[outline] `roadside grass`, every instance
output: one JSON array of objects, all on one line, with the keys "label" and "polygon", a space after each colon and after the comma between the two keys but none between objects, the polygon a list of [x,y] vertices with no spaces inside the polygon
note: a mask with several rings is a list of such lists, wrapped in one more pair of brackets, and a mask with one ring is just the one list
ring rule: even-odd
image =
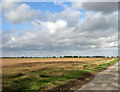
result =
[{"label": "roadside grass", "polygon": [[107,68],[106,67],[115,63],[119,60],[117,59],[115,60],[114,60],[104,64],[101,64],[97,67],[90,69],[87,70],[91,71],[95,71],[103,68]]},{"label": "roadside grass", "polygon": [[[74,70],[68,69],[51,69],[47,68],[43,70],[31,71],[27,73],[20,73],[12,75],[7,76],[6,81],[8,82],[4,82],[3,80],[3,84],[7,83],[6,84],[6,86],[3,91],[12,90],[19,90],[21,92],[29,92],[31,90],[36,90],[34,91],[42,90],[40,91],[49,90],[60,85],[62,85],[71,81],[75,80],[79,78],[82,78],[84,74],[90,74],[90,72],[98,70],[104,68],[108,67],[108,66],[113,64],[117,62],[119,60],[117,59],[114,60],[107,63],[101,64],[96,67],[96,66],[93,65],[95,64],[87,64],[82,66],[86,69],[81,69],[77,70],[73,69]],[[92,65],[95,67],[89,68],[89,66],[90,66]]]}]

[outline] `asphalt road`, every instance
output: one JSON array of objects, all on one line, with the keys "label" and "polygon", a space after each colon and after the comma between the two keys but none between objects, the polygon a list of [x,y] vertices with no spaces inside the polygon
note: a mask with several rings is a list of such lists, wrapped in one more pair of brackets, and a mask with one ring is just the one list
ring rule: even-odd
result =
[{"label": "asphalt road", "polygon": [[114,65],[108,68],[106,68],[108,69],[104,71],[99,73],[100,74],[97,74],[93,80],[87,84],[83,86],[79,89],[76,91],[74,92],[80,92],[84,90],[118,90],[119,84],[118,86],[118,82],[120,83],[120,81],[118,81],[118,72],[119,74],[120,72],[120,62],[118,63],[117,63]]}]

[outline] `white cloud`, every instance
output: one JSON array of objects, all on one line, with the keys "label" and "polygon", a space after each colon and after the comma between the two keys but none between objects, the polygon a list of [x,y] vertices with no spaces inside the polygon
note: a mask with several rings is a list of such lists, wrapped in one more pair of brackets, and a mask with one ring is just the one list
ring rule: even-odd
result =
[{"label": "white cloud", "polygon": [[7,20],[8,21],[14,24],[20,24],[18,23],[33,21],[37,16],[38,18],[38,16],[40,12],[32,9],[31,8],[30,6],[24,3],[20,4],[15,2],[3,2],[3,11],[4,15]]},{"label": "white cloud", "polygon": [[95,33],[103,31],[101,32],[105,33],[108,29],[108,33],[110,33],[111,32],[112,33],[110,30],[115,31],[117,31],[118,25],[117,20],[118,22],[118,16],[117,18],[118,14],[119,13],[115,12],[111,13],[107,15],[102,13],[103,12],[95,12],[97,13],[91,12],[86,12],[86,18],[85,16],[84,21],[78,24],[78,28],[76,29],[77,32],[77,29],[79,30],[80,29],[83,31],[93,32],[97,32]]},{"label": "white cloud", "polygon": [[109,43],[110,48],[111,47],[116,46],[117,47],[118,46],[118,42],[113,42]]},{"label": "white cloud", "polygon": [[55,0],[54,4],[57,5],[59,5],[63,7],[63,8],[67,8],[68,6],[62,2],[56,2]]},{"label": "white cloud", "polygon": [[[69,26],[73,26],[78,23],[80,18],[81,18],[81,12],[78,10],[74,9],[70,7],[66,8],[62,11],[59,13],[52,13],[48,11],[43,15],[40,15],[39,20],[42,21],[50,21],[54,22],[58,20],[63,20],[67,22]],[[37,23],[37,22],[36,21],[36,23]]]},{"label": "white cloud", "polygon": [[62,20],[59,20],[54,23],[52,22],[41,22],[41,25],[45,27],[45,29],[46,27],[48,31],[49,29],[49,33],[55,33],[58,29],[62,29],[61,30],[66,27],[67,23],[66,22]]},{"label": "white cloud", "polygon": [[3,32],[3,47],[4,55],[9,52],[11,51],[14,53],[18,53],[24,52],[25,55],[30,55],[30,52],[34,53],[38,53],[36,55],[40,56],[41,55],[51,55],[49,56],[56,55],[68,55],[66,54],[73,55],[91,55],[92,52],[92,55],[116,55],[116,53],[117,49],[116,49],[118,38],[117,31],[118,25],[117,18],[118,14],[116,11],[108,13],[105,13],[98,11],[95,12],[87,11],[86,10],[85,17],[82,22],[79,21],[81,13],[79,10],[69,7],[59,13],[54,13],[48,12],[44,15],[44,19],[42,18],[36,19],[38,20],[31,21],[35,26],[31,29],[29,28],[22,31],[18,34],[15,33],[11,31],[7,31]]},{"label": "white cloud", "polygon": [[78,3],[77,1],[77,3],[73,3],[72,6],[73,8],[87,10],[88,11],[92,11],[99,12],[108,13],[113,12],[118,10],[118,3],[116,2],[91,2],[87,1],[89,2],[82,2]]},{"label": "white cloud", "polygon": [[66,8],[65,10],[60,13],[62,14],[60,14],[63,19],[67,21],[69,26],[73,26],[78,23],[81,16],[79,15],[81,15],[80,11],[79,11],[75,9],[70,8]]},{"label": "white cloud", "polygon": [[93,45],[90,47],[94,48],[97,47]]}]

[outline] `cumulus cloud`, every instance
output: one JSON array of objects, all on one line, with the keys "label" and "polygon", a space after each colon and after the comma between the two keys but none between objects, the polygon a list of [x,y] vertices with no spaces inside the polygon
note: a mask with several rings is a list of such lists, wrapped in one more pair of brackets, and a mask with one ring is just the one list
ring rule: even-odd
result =
[{"label": "cumulus cloud", "polygon": [[6,54],[13,55],[23,55],[23,53],[28,56],[33,55],[32,53],[37,56],[41,56],[64,55],[117,55],[118,37],[117,29],[118,27],[118,20],[117,18],[118,14],[115,10],[109,13],[105,13],[102,11],[90,12],[92,11],[85,11],[85,15],[82,22],[80,21],[82,12],[81,12],[77,9],[70,7],[68,7],[59,13],[54,13],[49,12],[49,16],[47,11],[43,17],[45,18],[38,18],[38,19],[31,22],[34,26],[35,27],[31,29],[29,28],[23,30],[18,33],[15,31],[8,30],[3,32],[3,55],[8,55]]},{"label": "cumulus cloud", "polygon": [[28,5],[24,3],[20,4],[17,2],[4,2],[2,3],[3,7],[3,10],[4,16],[7,20],[8,21],[11,23],[15,24],[19,24],[25,22],[33,21],[37,16],[38,18],[39,13],[40,12],[32,9],[30,9],[32,8]]},{"label": "cumulus cloud", "polygon": [[81,16],[79,15],[81,15],[80,11],[70,8],[66,8],[65,10],[60,13],[62,14],[60,14],[62,18],[68,22],[69,26],[73,26],[78,23]]},{"label": "cumulus cloud", "polygon": [[117,15],[118,17],[118,12],[114,12],[110,14],[107,15],[102,13],[103,12],[96,12],[98,13],[90,12],[86,12],[86,18],[85,16],[84,22],[80,23],[80,25],[78,25],[81,30],[88,31],[90,32],[93,31],[97,32],[101,30],[106,31],[107,30],[111,31],[110,30],[112,27],[112,31],[116,31],[117,30],[118,22],[117,24],[118,19]]},{"label": "cumulus cloud", "polygon": [[89,11],[93,11],[98,12],[108,13],[113,12],[118,10],[118,2],[83,2],[79,3],[73,3],[72,7],[77,9],[81,9]]},{"label": "cumulus cloud", "polygon": [[64,27],[68,24],[66,22],[62,20],[59,20],[54,23],[52,22],[41,22],[41,25],[46,28],[47,28],[48,31],[49,29],[49,33],[55,33],[55,31],[59,30],[57,29],[61,29],[66,28]]},{"label": "cumulus cloud", "polygon": [[[59,13],[52,13],[49,11],[45,12],[44,16],[42,13],[39,17],[40,22],[41,21],[50,21],[54,22],[58,20],[63,20],[67,22],[69,26],[73,26],[78,23],[80,18],[81,18],[82,13],[81,12],[77,10],[72,8],[73,7],[68,7],[66,8],[62,11]],[[39,22],[36,22],[39,20],[33,22],[35,23],[35,22],[39,24]]]},{"label": "cumulus cloud", "polygon": [[68,6],[62,2],[56,2],[55,0],[54,4],[57,5],[59,5],[63,7],[63,8],[67,8]]}]

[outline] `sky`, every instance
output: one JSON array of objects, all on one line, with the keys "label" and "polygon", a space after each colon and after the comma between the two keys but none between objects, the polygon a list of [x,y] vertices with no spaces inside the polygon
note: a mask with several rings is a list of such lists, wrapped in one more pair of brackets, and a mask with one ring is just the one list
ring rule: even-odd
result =
[{"label": "sky", "polygon": [[66,55],[89,56],[101,55],[108,56],[117,56],[118,54],[118,10],[117,3],[113,2],[2,2],[2,48],[2,56],[62,56]]}]

